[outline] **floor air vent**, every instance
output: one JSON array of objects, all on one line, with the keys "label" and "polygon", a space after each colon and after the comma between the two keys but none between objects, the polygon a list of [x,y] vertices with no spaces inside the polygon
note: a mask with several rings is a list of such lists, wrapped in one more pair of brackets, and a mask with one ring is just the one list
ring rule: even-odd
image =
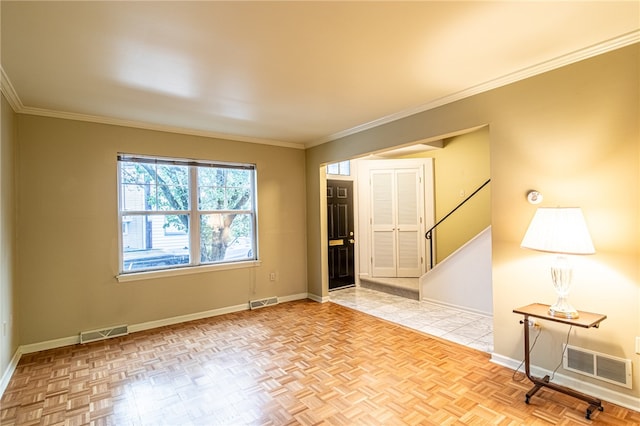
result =
[{"label": "floor air vent", "polygon": [[84,331],[80,333],[80,343],[86,343],[95,341],[102,340],[114,337],[126,335],[128,334],[128,325],[122,325],[111,328],[98,330]]},{"label": "floor air vent", "polygon": [[563,365],[564,369],[599,379],[607,382],[616,384],[631,389],[632,387],[632,360],[619,358],[604,354],[565,344],[565,350],[563,360]]},{"label": "floor air vent", "polygon": [[257,309],[273,305],[278,304],[278,298],[276,297],[271,297],[269,298],[268,298],[257,300],[250,301],[249,304],[251,310]]}]

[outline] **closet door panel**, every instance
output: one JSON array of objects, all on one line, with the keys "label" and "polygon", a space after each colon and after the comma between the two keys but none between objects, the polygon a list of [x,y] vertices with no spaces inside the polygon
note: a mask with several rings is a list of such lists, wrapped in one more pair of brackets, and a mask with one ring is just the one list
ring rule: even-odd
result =
[{"label": "closet door panel", "polygon": [[396,220],[394,207],[395,199],[395,178],[393,170],[373,170],[370,175],[371,185],[371,221],[372,243],[372,272],[373,276],[382,277],[392,277],[396,276],[396,257],[395,224]]},{"label": "closet door panel", "polygon": [[421,273],[421,223],[420,204],[421,173],[419,168],[396,169],[396,205],[397,213],[396,228],[397,250],[397,264],[396,277],[419,277]]}]

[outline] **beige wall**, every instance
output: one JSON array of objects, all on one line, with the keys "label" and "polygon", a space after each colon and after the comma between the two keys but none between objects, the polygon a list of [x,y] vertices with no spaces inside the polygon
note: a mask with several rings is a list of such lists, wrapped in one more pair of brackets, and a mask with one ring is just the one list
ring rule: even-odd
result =
[{"label": "beige wall", "polygon": [[[513,309],[533,302],[554,303],[555,297],[549,279],[547,258],[543,254],[522,249],[518,246],[536,208],[525,200],[526,191],[535,188],[545,195],[543,206],[582,206],[597,251],[596,255],[580,257],[571,300],[578,309],[606,314],[607,318],[600,329],[572,330],[571,344],[634,360],[637,367],[640,357],[634,354],[634,338],[640,335],[640,178],[639,79],[640,45],[636,44],[621,49],[403,119],[307,150],[308,272],[309,291],[318,295],[326,294],[326,277],[321,274],[321,225],[319,209],[319,165],[396,145],[409,143],[487,124],[490,130],[492,254],[495,355],[514,359],[523,359],[522,331]],[[552,371],[560,359],[560,344],[565,338],[566,330],[546,323],[533,355],[535,364]],[[639,369],[635,368],[633,389],[629,390],[575,374],[581,382],[591,382],[637,398],[640,394]]]},{"label": "beige wall", "polygon": [[0,378],[6,370],[19,344],[17,326],[16,306],[17,300],[16,290],[17,286],[14,273],[15,251],[16,204],[14,158],[15,154],[16,136],[15,115],[4,96],[0,95]]},{"label": "beige wall", "polygon": [[[435,220],[440,220],[484,183],[490,177],[490,139],[488,126],[478,130],[446,139],[443,148],[415,155],[410,155],[402,158],[414,158],[421,157],[434,159]],[[436,228],[436,262],[440,262],[491,224],[491,188],[490,183]]]},{"label": "beige wall", "polygon": [[[19,305],[21,345],[77,335],[80,331],[120,324],[137,324],[244,304],[254,298],[306,294],[306,286],[304,154],[302,150],[236,142],[90,123],[18,114],[19,160],[17,164],[19,201],[18,256]],[[257,267],[118,283],[114,277],[118,272],[116,157],[117,152],[256,163],[258,180],[259,254],[262,265]],[[269,272],[276,272],[277,281],[269,282]]]}]

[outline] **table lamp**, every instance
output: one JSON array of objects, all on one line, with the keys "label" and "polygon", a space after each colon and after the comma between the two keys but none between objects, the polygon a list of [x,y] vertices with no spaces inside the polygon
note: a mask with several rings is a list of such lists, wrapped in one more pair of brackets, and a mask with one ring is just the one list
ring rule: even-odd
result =
[{"label": "table lamp", "polygon": [[571,305],[568,300],[572,276],[572,267],[566,254],[594,254],[595,250],[582,213],[581,208],[538,208],[531,222],[521,243],[521,247],[546,252],[557,253],[555,260],[551,267],[551,275],[554,287],[558,297],[556,303],[549,308],[549,315],[565,318],[578,318],[579,314]]}]

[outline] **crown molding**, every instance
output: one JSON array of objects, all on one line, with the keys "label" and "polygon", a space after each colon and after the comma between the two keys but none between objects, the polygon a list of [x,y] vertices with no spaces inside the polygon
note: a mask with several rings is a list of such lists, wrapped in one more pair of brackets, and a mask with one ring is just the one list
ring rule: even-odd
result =
[{"label": "crown molding", "polygon": [[361,132],[444,105],[494,89],[547,72],[639,42],[640,38],[640,29],[609,40],[562,56],[506,75],[438,99],[414,108],[401,111],[325,137],[312,142],[305,143],[305,148],[309,148]]},{"label": "crown molding", "polygon": [[284,147],[298,149],[306,149],[361,132],[444,105],[559,68],[633,44],[640,42],[640,29],[609,40],[512,73],[432,101],[417,107],[401,111],[327,136],[307,143],[297,143],[219,133],[211,131],[183,128],[145,122],[121,119],[104,116],[97,116],[45,109],[24,106],[2,66],[0,64],[0,89],[15,112],[18,113],[121,126],[227,140]]},{"label": "crown molding", "polygon": [[21,101],[18,95],[1,65],[0,66],[0,91],[5,97],[12,108],[15,112],[19,112],[25,108]]},{"label": "crown molding", "polygon": [[53,110],[29,107],[24,107],[18,112],[24,114],[72,120],[127,127],[187,135],[196,136],[240,142],[268,145],[298,149],[305,149],[304,144],[251,137],[227,134],[210,131],[178,127],[131,120],[120,119],[111,117],[90,115]]}]

